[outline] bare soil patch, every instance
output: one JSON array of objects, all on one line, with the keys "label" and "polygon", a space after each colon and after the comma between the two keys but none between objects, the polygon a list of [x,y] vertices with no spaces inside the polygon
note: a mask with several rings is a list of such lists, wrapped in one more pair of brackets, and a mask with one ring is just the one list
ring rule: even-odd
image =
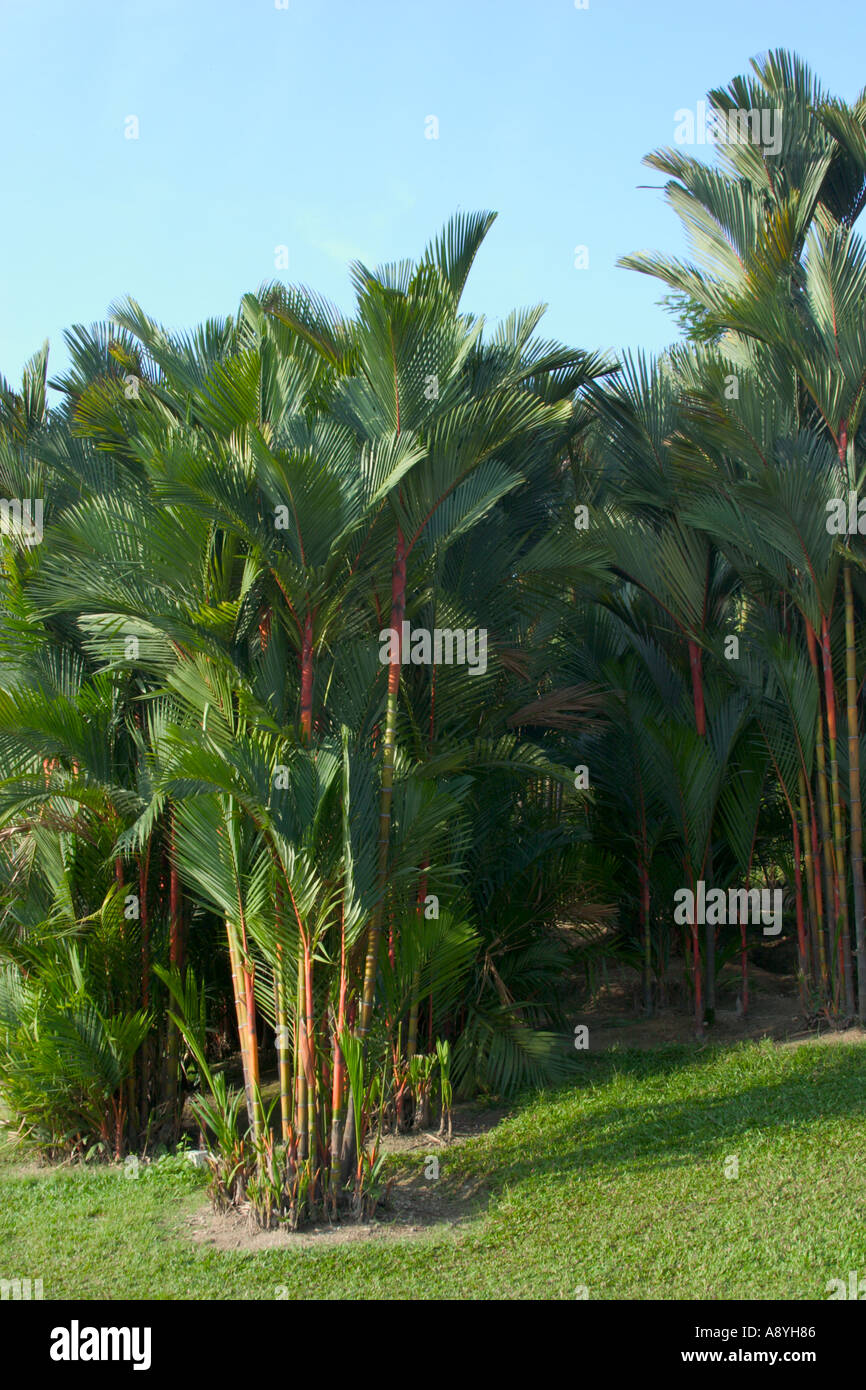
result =
[{"label": "bare soil patch", "polygon": [[[457,1185],[442,1182],[447,1176],[449,1154],[472,1136],[490,1131],[508,1112],[505,1108],[484,1109],[472,1104],[455,1105],[452,1140],[448,1141],[431,1130],[382,1136],[382,1150],[406,1158],[406,1167],[394,1178],[387,1206],[381,1206],[371,1222],[321,1222],[292,1233],[289,1229],[260,1230],[243,1208],[224,1215],[216,1214],[208,1203],[185,1220],[180,1227],[197,1244],[228,1251],[298,1250],[329,1247],[359,1241],[416,1239],[458,1229],[476,1216],[484,1195],[483,1183]],[[438,1158],[441,1172],[438,1180],[424,1175],[428,1158]],[[411,1163],[412,1155],[417,1155],[417,1162]]]}]

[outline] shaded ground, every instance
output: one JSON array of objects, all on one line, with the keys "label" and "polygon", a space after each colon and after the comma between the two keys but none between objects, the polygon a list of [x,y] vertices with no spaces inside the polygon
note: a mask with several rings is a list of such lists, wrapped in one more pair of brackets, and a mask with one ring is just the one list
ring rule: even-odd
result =
[{"label": "shaded ground", "polygon": [[[724,1045],[768,1038],[780,1042],[798,1043],[813,1040],[856,1042],[866,1036],[861,1029],[834,1030],[825,1022],[815,1025],[807,1020],[800,1001],[795,975],[751,964],[749,972],[749,1008],[744,1018],[739,1005],[739,971],[730,965],[719,975],[715,1023],[705,1030],[704,1043]],[[683,1003],[684,989],[681,976],[673,972],[666,984],[674,1003],[657,1009],[651,1018],[640,1016],[639,985],[634,971],[624,967],[606,971],[606,979],[576,1005],[570,1017],[573,1024],[585,1024],[589,1030],[589,1052],[603,1052],[611,1048],[649,1050],[672,1043],[695,1044],[694,1018]]]}]

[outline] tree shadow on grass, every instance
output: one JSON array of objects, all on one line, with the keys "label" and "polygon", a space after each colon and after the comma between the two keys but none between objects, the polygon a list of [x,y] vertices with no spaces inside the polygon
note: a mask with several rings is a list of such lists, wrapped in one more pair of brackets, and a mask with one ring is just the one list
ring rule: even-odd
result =
[{"label": "tree shadow on grass", "polygon": [[[485,1159],[490,1164],[487,1182],[491,1191],[528,1177],[573,1175],[578,1172],[675,1168],[736,1151],[737,1143],[761,1130],[765,1134],[803,1127],[840,1116],[866,1117],[866,1046],[854,1045],[815,1050],[807,1059],[792,1061],[776,1079],[755,1083],[754,1062],[747,1054],[745,1049],[713,1048],[697,1053],[678,1044],[655,1053],[623,1052],[587,1060],[581,1069],[583,1085],[550,1092],[548,1116],[530,1130],[520,1114],[492,1135]],[[686,1096],[676,1100],[665,1096],[613,1106],[606,1105],[597,1090],[618,1076],[650,1081],[675,1078],[677,1074],[713,1067],[723,1055],[735,1071],[738,1055],[748,1063],[734,1090],[721,1095]],[[575,1101],[567,1117],[562,1114],[562,1100]],[[580,1101],[592,1087],[593,1097],[585,1108]]]}]

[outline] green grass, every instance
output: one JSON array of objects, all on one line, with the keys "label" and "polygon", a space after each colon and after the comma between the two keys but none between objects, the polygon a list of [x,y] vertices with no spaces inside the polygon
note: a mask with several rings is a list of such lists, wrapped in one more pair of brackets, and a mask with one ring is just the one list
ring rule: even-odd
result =
[{"label": "green grass", "polygon": [[[134,1182],[110,1168],[25,1170],[8,1149],[0,1160],[0,1277],[42,1277],[45,1298],[276,1298],[364,1298],[572,1298],[585,1285],[590,1299],[824,1299],[827,1280],[866,1273],[866,1045],[808,1045],[795,1049],[764,1043],[698,1053],[677,1046],[651,1054],[615,1052],[584,1060],[578,1084],[533,1098],[491,1133],[442,1154],[440,1182],[454,1200],[466,1185],[485,1184],[481,1213],[460,1228],[434,1228],[416,1239],[249,1253],[218,1252],[193,1245],[178,1225],[204,1202],[202,1177],[178,1159],[158,1165]],[[740,1177],[725,1178],[725,1163],[735,1155]]]}]

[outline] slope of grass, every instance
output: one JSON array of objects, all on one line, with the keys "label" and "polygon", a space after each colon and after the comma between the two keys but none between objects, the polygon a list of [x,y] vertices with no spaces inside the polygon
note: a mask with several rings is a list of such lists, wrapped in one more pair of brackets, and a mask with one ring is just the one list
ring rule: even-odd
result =
[{"label": "slope of grass", "polygon": [[179,1226],[204,1200],[202,1176],[175,1159],[132,1181],[116,1169],[30,1169],[7,1150],[0,1164],[0,1277],[42,1277],[45,1298],[574,1298],[583,1287],[590,1299],[797,1299],[826,1298],[826,1283],[855,1269],[866,1276],[866,1044],[784,1048],[765,1043],[699,1053],[678,1046],[652,1054],[610,1053],[585,1059],[579,1083],[531,1099],[489,1134],[442,1153],[440,1182],[453,1203],[468,1188],[482,1184],[486,1194],[481,1212],[465,1226],[433,1228],[417,1238],[241,1253],[195,1247]]}]

